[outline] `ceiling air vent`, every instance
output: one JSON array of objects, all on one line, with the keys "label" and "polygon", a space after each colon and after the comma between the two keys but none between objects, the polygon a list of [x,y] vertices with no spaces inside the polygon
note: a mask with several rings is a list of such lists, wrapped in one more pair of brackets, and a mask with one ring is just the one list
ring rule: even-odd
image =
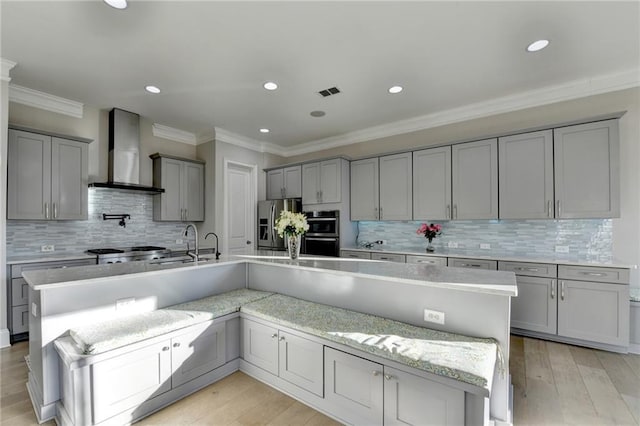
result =
[{"label": "ceiling air vent", "polygon": [[336,87],[330,87],[332,88],[325,89],[318,92],[317,93],[323,97],[326,97],[334,95],[341,93],[340,89],[339,89]]}]

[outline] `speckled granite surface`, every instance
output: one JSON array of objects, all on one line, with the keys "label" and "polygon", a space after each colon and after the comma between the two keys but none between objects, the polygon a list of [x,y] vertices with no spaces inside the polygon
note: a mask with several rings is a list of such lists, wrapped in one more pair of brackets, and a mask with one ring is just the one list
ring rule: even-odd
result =
[{"label": "speckled granite surface", "polygon": [[243,305],[242,312],[294,329],[408,365],[418,369],[478,386],[490,390],[497,354],[497,342],[493,339],[476,338],[418,327],[383,318],[302,300],[278,294]]},{"label": "speckled granite surface", "polygon": [[640,302],[640,288],[632,287],[630,287],[630,297],[631,301],[633,301]]},{"label": "speckled granite surface", "polygon": [[212,314],[212,318],[220,317],[231,313],[239,311],[241,306],[248,303],[265,298],[273,294],[273,293],[247,289],[240,289],[221,294],[207,297],[194,301],[184,303],[163,308],[164,310],[179,311],[190,313],[208,313]]}]

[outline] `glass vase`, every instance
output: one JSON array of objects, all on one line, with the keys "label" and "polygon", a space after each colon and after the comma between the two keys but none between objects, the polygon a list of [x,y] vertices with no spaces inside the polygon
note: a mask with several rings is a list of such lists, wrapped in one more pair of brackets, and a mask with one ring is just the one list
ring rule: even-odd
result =
[{"label": "glass vase", "polygon": [[430,253],[435,251],[435,249],[432,244],[432,239],[430,238],[429,237],[427,246],[425,251]]},{"label": "glass vase", "polygon": [[290,259],[296,259],[300,256],[301,239],[301,235],[291,235],[287,237],[287,246],[288,252]]}]

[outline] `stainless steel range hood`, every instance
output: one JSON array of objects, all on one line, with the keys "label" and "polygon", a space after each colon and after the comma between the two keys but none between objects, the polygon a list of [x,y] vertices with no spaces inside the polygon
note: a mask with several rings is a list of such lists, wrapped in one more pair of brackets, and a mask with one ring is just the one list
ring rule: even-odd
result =
[{"label": "stainless steel range hood", "polygon": [[115,108],[109,112],[109,146],[108,169],[108,181],[91,183],[89,187],[139,191],[155,193],[162,193],[165,189],[141,185],[139,178],[139,115],[134,113]]}]

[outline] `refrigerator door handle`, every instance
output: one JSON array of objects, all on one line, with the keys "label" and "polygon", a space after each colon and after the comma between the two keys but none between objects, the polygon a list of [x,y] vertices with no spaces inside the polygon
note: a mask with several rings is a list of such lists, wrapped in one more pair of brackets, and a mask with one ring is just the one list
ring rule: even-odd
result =
[{"label": "refrigerator door handle", "polygon": [[269,223],[271,236],[271,248],[275,247],[276,240],[275,235],[275,204],[274,202],[271,206],[270,219]]}]

